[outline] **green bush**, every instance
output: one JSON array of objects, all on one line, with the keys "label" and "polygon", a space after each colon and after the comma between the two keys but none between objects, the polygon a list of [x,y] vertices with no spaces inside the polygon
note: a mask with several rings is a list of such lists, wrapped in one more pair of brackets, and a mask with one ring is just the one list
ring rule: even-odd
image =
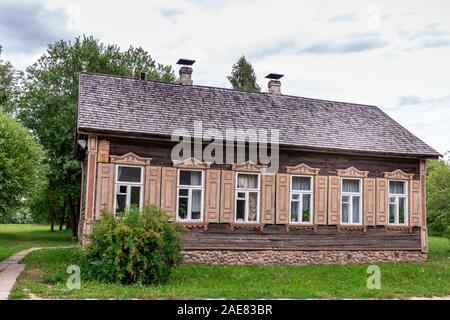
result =
[{"label": "green bush", "polygon": [[176,226],[168,221],[166,213],[154,207],[147,207],[140,211],[136,208],[132,208],[119,216],[115,216],[112,212],[103,212],[101,219],[94,224],[92,233],[89,237],[89,243],[83,255],[83,266],[82,271],[85,277],[106,282],[118,282],[128,284],[151,284],[162,283],[169,278],[172,267],[181,260],[180,243],[177,233]]},{"label": "green bush", "polygon": [[427,162],[427,220],[430,235],[450,237],[450,166],[445,161],[439,160]]}]

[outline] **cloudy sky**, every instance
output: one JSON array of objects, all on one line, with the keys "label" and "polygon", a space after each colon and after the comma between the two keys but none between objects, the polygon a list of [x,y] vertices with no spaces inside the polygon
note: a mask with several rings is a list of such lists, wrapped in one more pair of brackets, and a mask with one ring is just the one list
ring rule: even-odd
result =
[{"label": "cloudy sky", "polygon": [[376,105],[442,154],[450,150],[450,1],[428,0],[364,1],[360,0],[322,1],[233,0],[229,1],[198,0],[150,1],[120,0],[64,0],[0,0],[0,43],[3,47],[3,56],[20,69],[24,69],[43,53],[48,43],[61,39],[71,40],[77,35],[94,35],[104,42],[117,44],[125,49],[131,45],[146,48],[158,62],[174,65],[179,57],[196,59],[193,77],[196,84],[229,87],[226,77],[230,72],[231,65],[244,53],[254,66],[260,86],[266,88],[265,75],[271,72],[286,74],[282,81],[282,91],[286,94]]}]

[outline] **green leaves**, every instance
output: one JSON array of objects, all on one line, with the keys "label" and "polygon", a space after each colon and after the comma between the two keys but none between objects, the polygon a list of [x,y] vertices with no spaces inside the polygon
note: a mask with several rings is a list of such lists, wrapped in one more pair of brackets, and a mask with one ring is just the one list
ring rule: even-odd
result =
[{"label": "green leaves", "polygon": [[40,181],[40,169],[43,153],[40,147],[26,129],[15,121],[13,118],[7,115],[0,110],[0,220],[10,214],[27,200]]},{"label": "green leaves", "polygon": [[160,283],[167,280],[173,267],[180,259],[180,245],[175,226],[168,221],[166,213],[154,207],[146,207],[141,213],[138,208],[132,208],[117,218],[112,212],[103,212],[102,217],[94,226],[84,258],[85,270],[89,278],[107,282],[117,282],[129,284],[134,283],[147,284]]},{"label": "green leaves", "polygon": [[253,68],[251,64],[246,60],[245,56],[242,56],[232,68],[232,73],[227,78],[231,84],[233,89],[245,91],[255,92],[259,92],[261,89],[256,82],[256,76]]},{"label": "green leaves", "polygon": [[439,160],[437,161],[429,161],[427,164],[427,220],[431,232],[440,235],[445,235],[450,238],[450,166],[443,161]]}]

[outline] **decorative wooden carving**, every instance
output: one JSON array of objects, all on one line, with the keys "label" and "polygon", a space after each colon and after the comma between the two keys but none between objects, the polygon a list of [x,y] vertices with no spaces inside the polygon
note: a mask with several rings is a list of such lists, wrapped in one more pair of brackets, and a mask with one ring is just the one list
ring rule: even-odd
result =
[{"label": "decorative wooden carving", "polygon": [[205,231],[207,231],[208,227],[208,223],[200,222],[177,222],[176,225],[183,227],[187,229],[191,229],[198,228],[202,229]]},{"label": "decorative wooden carving", "polygon": [[344,225],[338,225],[337,228],[337,232],[365,232],[363,233],[367,232],[367,226],[362,226]]},{"label": "decorative wooden carving", "polygon": [[264,224],[260,224],[240,223],[230,223],[230,227],[231,231],[234,231],[236,229],[257,230],[260,230],[262,233],[264,229]]},{"label": "decorative wooden carving", "polygon": [[198,169],[205,169],[210,168],[211,162],[203,162],[193,157],[192,157],[182,160],[173,160],[173,163],[174,167],[179,168]]},{"label": "decorative wooden carving", "polygon": [[257,172],[262,172],[265,168],[264,166],[258,165],[253,162],[249,160],[241,164],[233,164],[232,166],[232,170],[238,171]]},{"label": "decorative wooden carving", "polygon": [[384,228],[385,233],[394,232],[406,232],[410,234],[412,234],[413,228],[412,226],[405,226],[389,225],[385,225]]},{"label": "decorative wooden carving", "polygon": [[337,170],[337,174],[338,176],[349,177],[359,177],[361,178],[368,177],[368,175],[369,171],[363,171],[358,169],[354,167],[350,167],[350,168],[343,170],[339,169]]},{"label": "decorative wooden carving", "polygon": [[391,172],[385,172],[384,174],[384,178],[391,179],[409,180],[413,179],[414,174],[410,174],[406,173],[400,169],[398,169]]},{"label": "decorative wooden carving", "polygon": [[287,172],[292,174],[309,175],[315,175],[319,174],[320,169],[314,168],[311,167],[303,163],[295,166],[287,166]]},{"label": "decorative wooden carving", "polygon": [[314,233],[317,233],[317,225],[307,224],[309,225],[291,224],[287,224],[286,223],[285,228],[288,233],[291,230],[313,230]]},{"label": "decorative wooden carving", "polygon": [[107,140],[99,140],[98,145],[98,160],[96,160],[100,163],[105,163],[109,162],[109,156],[110,146],[110,142]]},{"label": "decorative wooden carving", "polygon": [[128,153],[121,156],[111,155],[110,157],[110,161],[114,163],[124,164],[145,165],[150,165],[151,159],[152,158],[145,158],[138,156],[135,154],[131,152]]}]

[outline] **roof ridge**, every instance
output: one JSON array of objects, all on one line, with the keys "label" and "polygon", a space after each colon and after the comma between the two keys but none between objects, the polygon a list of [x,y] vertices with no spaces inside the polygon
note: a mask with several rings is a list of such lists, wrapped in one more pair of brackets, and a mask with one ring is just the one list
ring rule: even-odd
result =
[{"label": "roof ridge", "polygon": [[[207,88],[217,90],[223,90],[230,91],[238,93],[247,94],[260,94],[274,96],[267,92],[256,92],[239,90],[231,88],[220,87],[207,85],[201,85],[193,84],[189,86],[182,86],[181,84],[159,80],[149,79],[145,80],[145,81],[158,83],[166,85],[171,85],[179,87],[193,87],[201,89],[202,88]],[[292,95],[283,94],[277,97],[297,98],[315,101],[336,103],[348,105],[352,105],[364,107],[369,107],[381,109],[375,105],[364,104],[360,103],[331,100],[316,98]],[[144,81],[140,79],[135,77],[118,75],[112,74],[98,73],[86,71],[81,71],[80,74],[88,74],[113,78],[118,78],[127,80]]]}]

